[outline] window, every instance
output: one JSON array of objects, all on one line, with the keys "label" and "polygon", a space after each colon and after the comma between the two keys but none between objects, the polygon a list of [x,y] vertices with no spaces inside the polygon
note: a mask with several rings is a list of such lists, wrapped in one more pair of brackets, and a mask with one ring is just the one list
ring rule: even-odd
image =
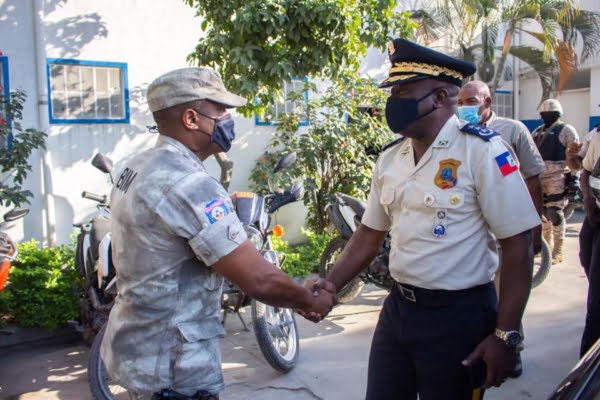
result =
[{"label": "window", "polygon": [[[9,101],[10,91],[9,85],[8,64],[8,57],[6,56],[0,55],[0,94],[2,95],[5,102]],[[6,109],[3,104],[0,107],[0,124],[10,124],[10,121],[7,121]],[[5,148],[12,149],[12,134],[9,133],[6,143],[0,143],[0,148]]]},{"label": "window", "polygon": [[507,118],[513,118],[513,96],[512,92],[508,91],[496,91],[492,105],[492,109],[496,114],[497,116]]},{"label": "window", "polygon": [[102,62],[59,59],[48,59],[47,63],[50,123],[129,123],[129,106],[127,72],[127,64],[121,63]]},{"label": "window", "polygon": [[[255,119],[255,123],[262,126],[269,125],[277,125],[279,120],[283,114],[294,112],[301,115],[306,113],[306,110],[308,106],[308,91],[303,91],[305,80],[300,80],[284,81],[283,94],[283,101],[277,102],[273,105],[267,108],[265,115],[262,120],[257,114]],[[303,100],[295,100],[297,101],[286,100],[291,93],[301,94],[303,93]],[[299,126],[308,126],[308,121],[306,118],[300,121]]]}]

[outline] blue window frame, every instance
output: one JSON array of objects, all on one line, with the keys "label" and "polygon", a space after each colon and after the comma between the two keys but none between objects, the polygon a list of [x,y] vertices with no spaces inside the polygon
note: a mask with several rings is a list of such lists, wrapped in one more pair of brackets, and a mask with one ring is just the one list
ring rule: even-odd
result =
[{"label": "blue window frame", "polygon": [[129,123],[130,119],[127,63],[90,61],[67,59],[47,59],[47,81],[49,97],[48,107],[50,123],[57,124],[96,124]]},{"label": "blue window frame", "polygon": [[[290,81],[285,81],[283,89],[283,101],[279,101],[269,107],[266,113],[266,116],[262,118],[257,115],[255,117],[255,124],[258,126],[272,126],[279,125],[279,119],[282,114],[293,112],[301,113],[306,111],[308,107],[308,90],[304,90],[304,99],[302,102],[286,100],[289,93],[296,91],[299,92],[304,89],[304,83],[308,81],[306,79],[294,79]],[[308,126],[309,122],[307,118],[299,122],[299,126]]]},{"label": "blue window frame", "polygon": [[514,118],[513,105],[513,95],[512,91],[504,90],[497,90],[494,97],[492,104],[492,109],[496,114],[497,116],[507,118]]},{"label": "blue window frame", "polygon": [[[0,92],[2,93],[4,101],[6,102],[10,101],[9,69],[8,57],[6,56],[0,55]],[[6,109],[4,105],[0,105],[0,118],[1,116],[10,127],[11,122],[6,114]],[[6,143],[0,143],[0,148],[5,146],[10,150],[12,147],[12,140],[13,142],[12,132],[8,135]]]}]

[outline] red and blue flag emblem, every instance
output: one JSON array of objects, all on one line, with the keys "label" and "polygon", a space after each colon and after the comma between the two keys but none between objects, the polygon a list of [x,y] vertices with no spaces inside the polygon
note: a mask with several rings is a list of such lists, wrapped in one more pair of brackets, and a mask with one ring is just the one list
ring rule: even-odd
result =
[{"label": "red and blue flag emblem", "polygon": [[518,171],[519,167],[509,151],[507,151],[495,157],[496,161],[503,176],[506,176],[516,171]]}]

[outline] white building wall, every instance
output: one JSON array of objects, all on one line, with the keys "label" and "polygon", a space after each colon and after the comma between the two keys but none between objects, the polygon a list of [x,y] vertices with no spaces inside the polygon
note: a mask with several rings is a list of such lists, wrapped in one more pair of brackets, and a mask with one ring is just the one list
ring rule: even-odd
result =
[{"label": "white building wall", "polygon": [[[32,22],[33,18],[31,1],[5,0],[0,0],[0,50],[9,60],[9,82],[11,90],[21,89],[27,92],[28,97],[23,110],[23,124],[24,128],[37,127],[38,123],[36,100],[37,98],[35,57],[34,44],[34,35]],[[42,208],[40,195],[31,199],[30,214],[23,219],[12,224],[13,228],[10,232],[18,239],[34,237],[40,238],[42,234],[41,213]],[[41,183],[39,173],[39,151],[32,156],[32,166],[34,170],[30,173],[26,187],[34,193],[40,193]],[[0,215],[8,210],[0,207]]]},{"label": "white building wall", "polygon": [[580,89],[576,90],[566,91],[560,93],[557,97],[563,108],[563,120],[574,127],[582,139],[588,132],[590,111],[589,102],[590,104],[590,93],[589,89]]},{"label": "white building wall", "polygon": [[[168,70],[188,66],[186,58],[194,49],[200,34],[200,22],[193,10],[179,1],[105,0],[100,2],[92,0],[44,0],[43,5],[43,27],[46,57],[83,60],[127,63],[131,115],[129,124],[52,124],[46,129],[48,155],[51,171],[48,186],[52,194],[51,213],[55,214],[55,231],[58,244],[67,242],[73,230],[72,224],[81,220],[95,210],[93,202],[81,198],[81,192],[85,190],[101,194],[108,193],[110,188],[107,178],[90,164],[91,158],[100,151],[117,161],[129,154],[154,145],[157,135],[147,132],[145,126],[154,124],[145,101],[145,88],[155,78]],[[24,111],[25,126],[39,128],[36,103],[39,95],[36,85],[34,14],[35,0],[0,0],[0,39],[0,50],[10,57],[10,84],[12,89],[21,88],[27,91],[29,98]],[[237,138],[229,155],[235,163],[231,192],[248,189],[248,176],[257,159],[263,152],[274,130],[270,127],[255,126],[254,120],[236,116]],[[30,213],[24,221],[24,230],[16,228],[10,232],[18,239],[43,238],[43,202],[39,154],[34,154],[31,161],[34,169],[26,185],[34,194]],[[300,228],[305,219],[305,210],[296,206],[283,209],[275,222],[286,223],[287,239],[293,242],[298,240]],[[211,175],[218,177],[221,171],[213,158],[205,161]]]}]

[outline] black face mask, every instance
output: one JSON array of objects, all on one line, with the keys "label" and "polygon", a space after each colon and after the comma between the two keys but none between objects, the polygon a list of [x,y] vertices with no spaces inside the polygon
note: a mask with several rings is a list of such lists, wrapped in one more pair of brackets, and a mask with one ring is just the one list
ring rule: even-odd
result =
[{"label": "black face mask", "polygon": [[551,111],[549,112],[541,112],[540,115],[542,119],[544,122],[545,127],[549,127],[557,121],[560,117],[560,113],[555,111]]},{"label": "black face mask", "polygon": [[230,114],[228,114],[221,118],[217,118],[211,117],[196,110],[197,113],[205,117],[214,121],[214,128],[211,137],[211,142],[216,144],[225,152],[229,151],[232,143],[236,136],[234,129],[234,121]]},{"label": "black face mask", "polygon": [[401,133],[404,129],[417,120],[424,117],[437,109],[434,107],[429,111],[420,115],[418,113],[418,103],[432,94],[440,88],[437,88],[418,99],[412,98],[402,98],[391,96],[387,99],[385,114],[386,112],[386,120],[389,127],[394,133]]}]

